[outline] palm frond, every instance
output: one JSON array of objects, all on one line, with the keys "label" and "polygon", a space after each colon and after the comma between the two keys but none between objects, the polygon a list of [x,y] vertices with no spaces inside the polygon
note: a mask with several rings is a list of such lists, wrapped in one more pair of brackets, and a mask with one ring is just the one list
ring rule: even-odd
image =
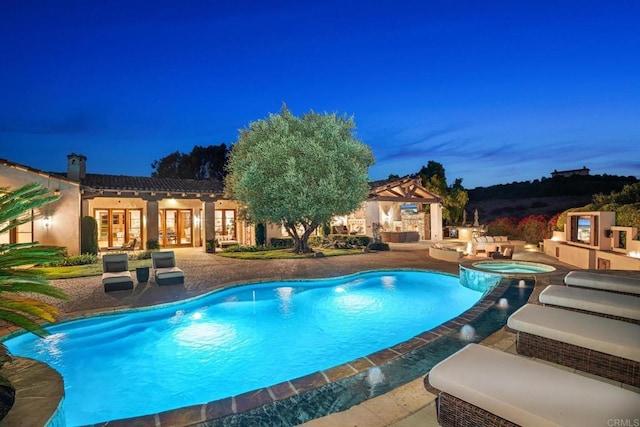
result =
[{"label": "palm frond", "polygon": [[4,245],[7,250],[1,251],[5,248],[0,248],[0,269],[5,268],[10,268],[28,265],[37,265],[61,261],[64,256],[64,251],[61,247],[38,245],[36,242],[29,245],[21,244]]},{"label": "palm frond", "polygon": [[[48,332],[33,318],[37,318],[54,323],[58,314],[57,307],[26,295],[37,294],[60,299],[68,298],[63,291],[52,286],[42,277],[42,273],[29,267],[57,261],[62,259],[64,248],[52,246],[42,246],[35,242],[0,244],[0,318],[37,335],[43,336]],[[0,189],[0,234],[8,232],[22,224],[30,222],[39,214],[33,215],[32,212],[45,205],[59,199],[59,196],[53,195],[39,184],[35,183],[26,185],[15,190]]]},{"label": "palm frond", "polygon": [[31,214],[32,211],[61,198],[57,195],[48,195],[51,191],[37,183],[32,183],[17,189],[0,194],[0,225],[1,223],[0,233],[6,232],[20,225],[31,221],[33,217]]},{"label": "palm frond", "polygon": [[13,295],[3,295],[3,297],[0,301],[0,308],[13,311],[14,312],[18,311],[50,322],[54,322],[59,312],[57,308],[49,304],[32,298],[24,297],[17,297]]},{"label": "palm frond", "polygon": [[11,278],[7,280],[0,276],[0,292],[19,293],[33,293],[47,296],[62,300],[68,300],[69,298],[62,290],[51,285],[49,283],[46,279],[42,279],[24,278],[15,280]]},{"label": "palm frond", "polygon": [[0,308],[0,318],[21,328],[33,333],[38,336],[43,337],[47,335],[48,333],[41,325],[27,317],[18,313]]}]

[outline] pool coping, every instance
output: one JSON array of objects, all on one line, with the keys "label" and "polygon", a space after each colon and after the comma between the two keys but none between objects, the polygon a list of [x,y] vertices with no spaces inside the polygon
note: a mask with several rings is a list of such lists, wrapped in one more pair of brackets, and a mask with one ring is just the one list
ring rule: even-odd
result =
[{"label": "pool coping", "polygon": [[[333,383],[364,373],[375,367],[379,367],[434,342],[438,339],[458,332],[460,328],[476,319],[497,303],[505,292],[512,284],[509,278],[505,278],[489,291],[473,306],[458,316],[440,325],[393,346],[327,369],[265,387],[213,401],[165,411],[159,413],[90,424],[95,427],[125,427],[133,425],[153,425],[157,427],[170,426],[186,426],[203,425],[241,414],[281,401],[297,397]],[[456,275],[430,270],[408,269],[392,269],[396,271],[411,271],[434,272],[447,275]],[[353,276],[377,270],[368,270],[345,276]],[[253,282],[231,287],[257,284],[266,282]]]},{"label": "pool coping", "polygon": [[[396,360],[420,351],[440,338],[446,339],[454,333],[457,335],[461,327],[472,322],[499,302],[500,298],[513,284],[511,279],[505,277],[489,291],[486,292],[476,304],[458,316],[440,325],[393,346],[353,360],[346,363],[273,385],[213,401],[140,416],[89,424],[96,427],[111,426],[151,425],[159,427],[166,426],[222,425],[227,419],[249,413],[255,414],[262,407],[298,399],[310,400],[304,394],[311,395],[328,386],[335,385],[366,373],[373,368],[389,364]],[[145,311],[158,306],[184,303],[184,300],[145,307],[122,307],[87,311],[66,317],[62,320],[67,321],[131,311]],[[461,277],[455,274],[430,269],[408,268],[393,268],[395,269],[365,270],[342,276],[346,278],[379,271],[410,271],[431,272],[456,277]],[[228,290],[236,287],[274,282],[267,280],[230,284],[213,292]],[[53,413],[48,424],[56,423],[64,396],[64,391],[58,398],[58,411]],[[2,335],[2,341],[24,330],[12,331],[7,328]],[[329,413],[314,413],[309,419],[299,420],[299,423],[327,415]],[[294,281],[312,281],[317,279],[290,279]],[[353,404],[356,404],[380,394],[378,393]],[[206,295],[200,295],[187,300],[195,300]],[[391,388],[398,387],[404,383],[398,383]],[[337,412],[346,408],[342,408],[331,412]]]}]

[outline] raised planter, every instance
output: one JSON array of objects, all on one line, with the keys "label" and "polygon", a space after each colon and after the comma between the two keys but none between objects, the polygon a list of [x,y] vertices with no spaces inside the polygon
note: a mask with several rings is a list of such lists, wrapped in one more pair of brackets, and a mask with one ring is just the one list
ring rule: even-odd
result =
[{"label": "raised planter", "polygon": [[452,249],[442,248],[438,248],[431,246],[429,249],[429,256],[435,259],[451,262],[458,262],[463,256],[463,252]]},{"label": "raised planter", "polygon": [[399,243],[418,242],[420,238],[419,233],[414,231],[400,232],[386,231],[381,232],[382,241],[386,243]]}]

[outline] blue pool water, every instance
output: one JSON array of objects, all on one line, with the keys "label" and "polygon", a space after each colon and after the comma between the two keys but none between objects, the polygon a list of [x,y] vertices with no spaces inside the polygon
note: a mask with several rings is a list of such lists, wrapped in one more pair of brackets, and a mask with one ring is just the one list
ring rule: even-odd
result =
[{"label": "blue pool water", "polygon": [[68,427],[161,412],[167,410],[211,401],[267,386],[339,365],[401,342],[457,316],[472,306],[482,297],[482,293],[459,285],[459,277],[440,273],[396,270],[365,273],[333,279],[274,282],[232,288],[187,301],[136,311],[129,311],[57,324],[48,328],[52,334],[43,340],[26,333],[9,339],[4,342],[13,355],[34,358],[47,363],[63,375],[65,385],[64,413]]},{"label": "blue pool water", "polygon": [[547,273],[555,271],[555,267],[546,264],[524,261],[480,261],[472,263],[472,266],[481,270],[499,273],[503,273],[524,274],[531,273],[535,274],[540,273]]}]

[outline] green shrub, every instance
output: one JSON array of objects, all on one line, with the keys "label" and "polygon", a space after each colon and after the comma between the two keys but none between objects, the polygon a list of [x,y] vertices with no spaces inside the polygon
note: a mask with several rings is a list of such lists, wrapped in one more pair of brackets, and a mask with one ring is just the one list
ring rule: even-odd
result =
[{"label": "green shrub", "polygon": [[634,204],[629,204],[621,206],[616,210],[616,225],[630,227],[636,227],[640,228],[640,203],[636,203]]},{"label": "green shrub", "polygon": [[357,235],[335,234],[331,234],[326,237],[314,240],[314,242],[320,242],[314,246],[319,246],[327,248],[345,248],[354,247],[358,248],[363,247],[367,247],[371,242],[371,237],[364,235]]},{"label": "green shrub", "polygon": [[81,222],[81,254],[93,254],[97,255],[99,250],[98,241],[98,231],[97,222],[94,217],[88,216],[83,216]]},{"label": "green shrub", "polygon": [[255,252],[266,251],[271,249],[273,249],[266,246],[258,246],[254,245],[250,246],[245,246],[235,245],[233,246],[225,247],[224,252]]},{"label": "green shrub", "polygon": [[139,252],[135,253],[132,253],[129,258],[133,260],[140,260],[151,259],[151,255],[153,251],[148,250]]},{"label": "green shrub", "polygon": [[388,243],[380,242],[373,242],[369,246],[368,245],[369,249],[379,251],[389,251],[390,249],[389,245]]},{"label": "green shrub", "polygon": [[94,254],[84,254],[80,255],[70,256],[65,256],[60,262],[48,264],[53,267],[68,266],[73,266],[84,265],[95,264],[99,262],[98,256]]},{"label": "green shrub", "polygon": [[206,252],[209,253],[215,253],[216,243],[217,245],[217,239],[207,239],[205,245],[206,243]]},{"label": "green shrub", "polygon": [[147,250],[156,250],[160,249],[160,246],[158,240],[154,239],[149,239],[151,240],[147,240],[146,245]]},{"label": "green shrub", "polygon": [[270,244],[272,248],[279,248],[277,249],[286,248],[293,248],[294,246],[294,242],[292,238],[271,238],[270,240]]},{"label": "green shrub", "polygon": [[327,240],[328,239],[322,236],[311,236],[308,238],[308,242],[309,246],[314,247],[318,247],[323,245]]},{"label": "green shrub", "polygon": [[339,242],[354,246],[368,246],[371,241],[371,237],[364,235],[356,235],[336,234],[332,234],[327,237],[335,242]]},{"label": "green shrub", "polygon": [[255,232],[256,242],[258,246],[264,246],[266,243],[266,228],[264,223],[258,223],[255,228]]}]

